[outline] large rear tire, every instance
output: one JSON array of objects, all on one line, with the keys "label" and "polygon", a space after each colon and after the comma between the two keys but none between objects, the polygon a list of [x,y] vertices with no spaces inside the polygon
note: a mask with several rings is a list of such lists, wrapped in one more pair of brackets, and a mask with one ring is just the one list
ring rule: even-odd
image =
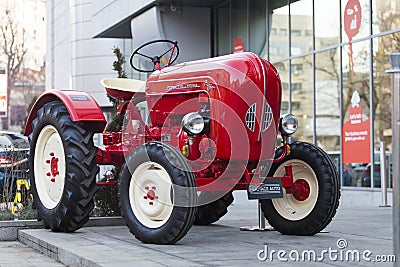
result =
[{"label": "large rear tire", "polygon": [[[220,198],[210,203],[198,207],[197,210],[196,217],[194,223],[196,225],[208,225],[213,223],[217,221],[225,215],[228,211],[228,207],[234,200],[234,196],[233,198],[232,192],[228,192],[227,194]],[[205,202],[201,200],[211,199],[212,195],[212,192],[201,192],[199,196],[199,203]]]},{"label": "large rear tire", "polygon": [[[268,221],[275,229],[283,234],[292,235],[313,235],[324,229],[330,222],[334,216],[338,207],[340,195],[340,189],[338,173],[328,155],[319,148],[311,144],[302,142],[296,142],[290,145],[290,154],[281,162],[272,165],[270,172],[268,176],[274,176],[281,177],[285,175],[285,165],[292,165],[294,185],[297,189],[293,193],[289,194],[284,190],[283,198],[271,199],[262,201],[262,206],[265,216]],[[279,155],[283,152],[281,148],[276,154]]]},{"label": "large rear tire", "polygon": [[32,122],[33,131],[31,135],[30,154],[29,164],[31,172],[31,188],[39,218],[44,221],[45,227],[55,231],[72,232],[82,227],[89,219],[89,214],[94,206],[93,197],[97,189],[95,182],[95,177],[99,170],[95,158],[97,149],[93,144],[93,133],[88,124],[72,122],[69,113],[61,101],[51,101],[38,110],[36,119]]},{"label": "large rear tire", "polygon": [[172,244],[184,237],[191,227],[195,218],[196,210],[196,202],[197,198],[195,178],[186,160],[179,151],[169,145],[158,142],[150,142],[139,147],[127,158],[120,174],[119,195],[121,210],[123,216],[131,233],[139,240],[145,243],[164,244]]}]

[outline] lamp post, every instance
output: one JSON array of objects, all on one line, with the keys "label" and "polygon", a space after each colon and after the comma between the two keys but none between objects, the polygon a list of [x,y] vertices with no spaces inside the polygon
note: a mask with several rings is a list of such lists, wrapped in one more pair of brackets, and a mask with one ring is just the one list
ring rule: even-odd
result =
[{"label": "lamp post", "polygon": [[400,265],[400,205],[400,166],[399,162],[400,158],[400,134],[399,136],[400,128],[400,95],[399,97],[400,89],[400,52],[390,54],[391,70],[386,72],[392,74],[392,95],[393,99],[392,126],[392,141],[393,149],[392,147],[393,159],[393,251],[396,257],[396,261],[393,265],[399,267]]}]

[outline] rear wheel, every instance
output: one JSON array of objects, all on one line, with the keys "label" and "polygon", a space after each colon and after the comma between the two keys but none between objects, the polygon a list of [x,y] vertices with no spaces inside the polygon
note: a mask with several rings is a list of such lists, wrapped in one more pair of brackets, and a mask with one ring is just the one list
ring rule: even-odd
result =
[{"label": "rear wheel", "polygon": [[61,101],[51,101],[38,110],[37,117],[33,122],[33,131],[31,137],[31,153],[29,162],[31,173],[31,188],[39,218],[43,220],[45,227],[55,231],[71,232],[80,228],[88,221],[90,212],[94,206],[93,197],[97,189],[95,182],[95,176],[99,170],[94,159],[97,151],[93,144],[93,133],[88,125],[72,122],[69,113]]},{"label": "rear wheel", "polygon": [[196,214],[196,189],[195,178],[185,158],[176,149],[169,145],[157,142],[151,142],[137,148],[127,159],[122,169],[120,176],[119,195],[121,210],[124,218],[131,232],[139,240],[145,243],[168,244],[172,244],[178,241],[188,232],[192,225]]},{"label": "rear wheel", "polygon": [[[274,176],[281,177],[285,175],[285,165],[292,165],[294,186],[290,189],[284,189],[283,198],[264,200],[261,203],[266,218],[270,224],[272,226],[281,233],[291,235],[313,235],[319,232],[327,226],[335,214],[339,203],[340,193],[338,174],[328,155],[319,148],[311,144],[299,142],[290,145],[290,154],[281,162],[272,165],[269,176]],[[283,153],[279,149],[276,154]]]},{"label": "rear wheel", "polygon": [[[234,198],[231,191],[222,197],[210,203],[198,207],[197,210],[196,217],[194,223],[196,225],[208,225],[213,223],[217,221],[221,218],[228,212],[227,208],[233,202]],[[203,203],[214,196],[212,192],[200,192],[198,203]]]}]

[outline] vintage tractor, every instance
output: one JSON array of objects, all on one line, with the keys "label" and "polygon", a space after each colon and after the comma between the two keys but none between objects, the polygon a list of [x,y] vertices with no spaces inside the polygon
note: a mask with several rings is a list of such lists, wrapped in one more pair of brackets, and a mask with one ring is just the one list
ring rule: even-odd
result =
[{"label": "vintage tractor", "polygon": [[[132,79],[113,78],[101,80],[108,94],[119,102],[117,115],[125,117],[121,131],[102,133],[102,144],[96,147],[93,140],[94,134],[104,131],[106,121],[99,106],[90,95],[84,92],[53,90],[45,92],[37,101],[30,112],[25,131],[30,138],[30,167],[32,191],[39,216],[46,227],[54,231],[72,232],[80,228],[88,221],[89,215],[94,206],[93,198],[99,185],[105,185],[95,181],[100,165],[113,165],[121,169],[118,179],[109,182],[119,187],[118,195],[123,216],[134,237],[146,243],[169,244],[177,242],[186,234],[193,224],[207,225],[217,221],[227,212],[227,208],[233,201],[232,190],[247,190],[249,199],[258,199],[269,223],[279,232],[290,235],[314,235],[326,227],[335,214],[340,199],[340,189],[337,171],[327,154],[315,145],[291,140],[297,128],[297,119],[291,113],[280,116],[281,100],[281,82],[276,69],[268,62],[257,55],[247,52],[179,64],[171,66],[180,53],[177,42],[166,40],[157,40],[145,44],[134,51],[131,57],[131,65],[136,70],[151,73],[146,82]],[[281,146],[276,150],[278,132],[280,136]]]}]

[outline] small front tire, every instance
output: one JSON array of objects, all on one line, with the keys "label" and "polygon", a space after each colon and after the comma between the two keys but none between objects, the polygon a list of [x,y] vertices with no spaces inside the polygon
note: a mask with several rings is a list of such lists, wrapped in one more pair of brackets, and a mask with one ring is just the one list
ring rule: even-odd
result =
[{"label": "small front tire", "polygon": [[[290,154],[281,162],[273,164],[268,176],[284,177],[285,173],[285,165],[292,165],[293,178],[295,190],[289,194],[285,188],[283,198],[280,198],[261,201],[262,207],[264,214],[270,225],[283,234],[292,235],[313,235],[324,229],[329,223],[335,215],[339,202],[340,194],[340,190],[338,174],[328,155],[319,148],[311,144],[302,142],[296,142],[290,145]],[[282,148],[276,154],[282,153]]]},{"label": "small front tire", "polygon": [[158,142],[150,142],[139,147],[127,158],[120,174],[119,197],[122,214],[131,232],[139,240],[145,243],[164,244],[172,244],[177,242],[188,232],[192,225],[196,214],[196,196],[197,198],[195,178],[186,160],[179,151],[169,145]]}]

